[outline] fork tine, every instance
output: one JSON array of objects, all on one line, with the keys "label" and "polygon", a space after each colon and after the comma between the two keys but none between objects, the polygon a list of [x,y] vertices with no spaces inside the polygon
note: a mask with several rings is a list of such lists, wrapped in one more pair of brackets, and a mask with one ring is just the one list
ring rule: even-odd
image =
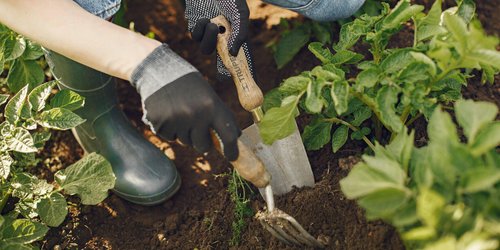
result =
[{"label": "fork tine", "polygon": [[259,220],[262,226],[276,238],[277,238],[281,241],[287,244],[292,245],[293,243],[289,241],[285,238],[280,235],[275,229],[262,219],[260,220]]},{"label": "fork tine", "polygon": [[302,226],[286,219],[280,218],[286,222],[282,223],[285,229],[287,230],[288,234],[292,235],[296,240],[300,242],[304,245],[315,247],[325,247],[314,238],[306,231],[302,228]]},{"label": "fork tine", "polygon": [[321,247],[325,247],[321,243],[305,230],[296,220],[296,219],[285,213],[279,210],[276,210],[281,212],[278,216],[280,217],[279,218],[286,221],[287,222],[282,223],[282,224],[287,226],[287,228],[294,237],[305,244],[309,245],[310,246]]},{"label": "fork tine", "polygon": [[287,233],[283,230],[283,225],[278,224],[277,221],[270,221],[269,226],[273,228],[280,236],[284,238],[288,241],[296,245],[302,245],[300,241],[297,241],[294,237]]}]

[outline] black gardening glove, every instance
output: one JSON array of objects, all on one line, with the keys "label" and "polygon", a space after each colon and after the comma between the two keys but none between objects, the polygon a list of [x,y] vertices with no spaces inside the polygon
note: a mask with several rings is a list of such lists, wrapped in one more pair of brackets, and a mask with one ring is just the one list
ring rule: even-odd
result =
[{"label": "black gardening glove", "polygon": [[[216,24],[210,23],[210,19],[220,15],[225,16],[231,24],[232,32],[228,42],[229,51],[231,55],[236,56],[240,48],[243,48],[248,61],[252,74],[254,74],[253,65],[250,51],[247,42],[249,19],[249,9],[245,0],[186,0],[186,10],[185,14],[188,21],[188,28],[192,35],[193,39],[199,42],[203,54],[210,54],[216,50],[217,37],[219,30]],[[219,74],[227,77],[231,76],[223,64],[219,54],[217,57],[217,68]]]},{"label": "black gardening glove", "polygon": [[207,152],[213,147],[210,132],[211,128],[215,131],[222,143],[225,157],[231,161],[236,160],[238,156],[237,140],[241,132],[237,126],[234,116],[196,69],[172,51],[168,46],[164,44],[153,51],[134,71],[132,78],[132,83],[140,93],[144,109],[144,122],[149,125],[153,131],[161,137],[167,140],[179,139],[183,144],[191,145],[200,152]]}]

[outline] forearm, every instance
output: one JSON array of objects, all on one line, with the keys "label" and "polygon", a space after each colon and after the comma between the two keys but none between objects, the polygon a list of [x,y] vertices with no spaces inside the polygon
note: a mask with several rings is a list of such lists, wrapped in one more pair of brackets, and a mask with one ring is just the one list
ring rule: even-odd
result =
[{"label": "forearm", "polygon": [[0,0],[0,22],[6,25],[17,32],[37,42],[45,47],[83,64],[108,74],[124,79],[129,80],[133,71],[147,55],[160,45],[160,42],[145,37],[101,19],[87,12],[71,0]]}]

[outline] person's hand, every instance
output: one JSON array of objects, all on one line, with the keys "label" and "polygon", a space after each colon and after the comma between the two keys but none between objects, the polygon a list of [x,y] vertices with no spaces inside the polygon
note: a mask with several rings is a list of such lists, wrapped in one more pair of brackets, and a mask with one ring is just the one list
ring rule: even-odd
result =
[{"label": "person's hand", "polygon": [[234,116],[196,69],[177,55],[166,45],[162,45],[153,51],[134,71],[132,78],[132,84],[138,89],[143,102],[144,112],[143,121],[149,125],[156,134],[167,140],[180,140],[183,144],[191,145],[201,153],[211,150],[213,144],[211,139],[210,130],[214,130],[222,142],[224,155],[228,160],[233,161],[238,158],[237,140],[241,133],[236,123]]},{"label": "person's hand", "polygon": [[[247,42],[249,19],[249,9],[245,0],[186,0],[186,9],[185,14],[188,21],[188,28],[192,35],[192,38],[200,43],[201,52],[204,54],[211,54],[216,50],[217,36],[219,32],[219,28],[209,20],[217,16],[222,15],[227,18],[231,25],[232,32],[228,42],[229,51],[231,55],[236,56],[242,47],[247,58],[252,74],[254,74],[253,65],[249,48]],[[231,76],[223,64],[219,56],[217,56],[217,65],[218,73],[224,76],[230,77]]]}]

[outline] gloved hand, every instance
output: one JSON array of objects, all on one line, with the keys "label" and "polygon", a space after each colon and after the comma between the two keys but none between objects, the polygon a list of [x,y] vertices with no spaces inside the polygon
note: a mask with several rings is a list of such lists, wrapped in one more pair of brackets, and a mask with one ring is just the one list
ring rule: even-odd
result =
[{"label": "gloved hand", "polygon": [[[216,50],[217,38],[219,30],[216,24],[210,23],[210,19],[220,15],[225,16],[231,24],[232,32],[228,42],[229,53],[235,57],[242,46],[246,55],[252,74],[254,74],[253,64],[250,51],[246,42],[248,34],[249,16],[249,9],[245,0],[186,0],[186,9],[185,14],[188,21],[188,28],[191,33],[194,40],[200,42],[201,50],[203,54],[210,54]],[[232,77],[223,64],[220,56],[217,56],[217,65],[218,73],[227,77]]]},{"label": "gloved hand", "polygon": [[131,78],[131,82],[137,89],[143,102],[144,113],[143,121],[150,126],[153,131],[161,137],[167,140],[179,139],[184,144],[191,145],[200,152],[208,152],[213,145],[210,134],[210,128],[215,131],[222,143],[224,155],[228,160],[233,161],[237,159],[238,155],[237,140],[241,132],[237,126],[234,116],[231,111],[227,108],[214,91],[195,68],[172,51],[167,45],[163,44],[152,52],[134,71]]}]

